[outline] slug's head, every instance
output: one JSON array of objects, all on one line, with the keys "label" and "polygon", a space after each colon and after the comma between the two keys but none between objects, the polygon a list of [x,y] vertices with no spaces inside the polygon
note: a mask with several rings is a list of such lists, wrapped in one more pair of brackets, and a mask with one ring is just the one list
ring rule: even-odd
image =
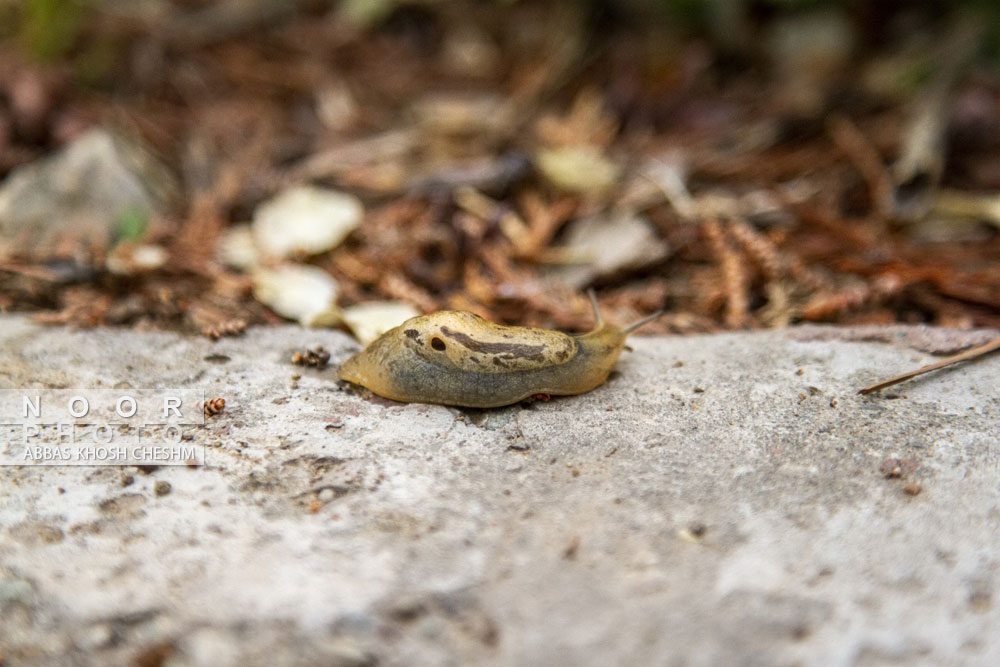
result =
[{"label": "slug's head", "polygon": [[[416,367],[429,351],[419,349],[418,339],[429,346],[429,338],[415,332],[422,332],[427,326],[421,322],[432,316],[423,316],[409,319],[401,325],[387,331],[345,362],[338,370],[338,378],[367,387],[378,393],[382,389],[393,386],[397,375],[402,371]],[[430,348],[434,353],[439,351]]]}]

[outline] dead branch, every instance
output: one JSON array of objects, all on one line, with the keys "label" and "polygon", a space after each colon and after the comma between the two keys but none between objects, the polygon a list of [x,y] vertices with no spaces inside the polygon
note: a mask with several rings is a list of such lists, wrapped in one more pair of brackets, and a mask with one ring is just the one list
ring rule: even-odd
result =
[{"label": "dead branch", "polygon": [[1000,349],[1000,337],[987,343],[970,349],[942,360],[874,384],[859,390],[859,394],[865,395],[873,393],[923,374],[962,362],[974,359]]},{"label": "dead branch", "polygon": [[749,309],[747,291],[747,276],[739,253],[735,251],[725,236],[722,228],[717,220],[708,220],[703,223],[702,227],[712,247],[714,253],[720,265],[726,292],[726,304],[725,323],[728,328],[740,328],[746,324]]}]

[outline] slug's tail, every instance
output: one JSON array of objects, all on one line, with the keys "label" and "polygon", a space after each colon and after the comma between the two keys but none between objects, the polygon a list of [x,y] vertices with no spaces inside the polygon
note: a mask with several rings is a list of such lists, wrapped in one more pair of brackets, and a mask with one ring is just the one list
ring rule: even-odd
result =
[{"label": "slug's tail", "polygon": [[626,336],[643,326],[657,319],[666,313],[666,309],[663,309],[643,318],[632,324],[625,327],[622,331]]}]

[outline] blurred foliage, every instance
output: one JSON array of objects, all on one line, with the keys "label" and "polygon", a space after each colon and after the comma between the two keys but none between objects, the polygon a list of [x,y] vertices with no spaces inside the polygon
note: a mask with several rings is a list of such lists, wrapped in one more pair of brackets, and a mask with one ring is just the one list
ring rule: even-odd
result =
[{"label": "blurred foliage", "polygon": [[[878,0],[592,0],[578,3],[581,7],[602,6],[618,13],[635,14],[656,19],[684,29],[716,34],[738,16],[772,16],[824,8],[844,9],[852,13],[870,14],[881,12],[893,13],[912,10],[932,16],[943,15],[956,10],[974,11],[983,18],[986,30],[986,43],[989,54],[1000,63],[1000,3],[995,0],[920,1],[904,0],[882,3]],[[26,52],[41,60],[52,60],[68,55],[77,43],[90,15],[103,8],[131,4],[104,0],[0,0],[0,39],[6,31],[15,30]],[[341,0],[335,3],[342,17],[362,26],[373,26],[399,6],[419,4],[431,6],[449,4],[444,0]],[[512,4],[529,0],[492,0],[497,4]],[[165,0],[149,0],[149,4],[170,4]]]},{"label": "blurred foliage", "polygon": [[986,29],[984,37],[984,50],[995,68],[1000,68],[1000,3],[995,0],[968,0],[959,4],[967,5],[981,16],[986,24]]},{"label": "blurred foliage", "polygon": [[123,242],[130,242],[142,240],[148,230],[148,217],[146,213],[138,209],[129,209],[121,212],[116,222],[114,234],[116,241]]},{"label": "blurred foliage", "polygon": [[19,32],[22,43],[27,51],[41,60],[52,60],[65,56],[74,45],[83,27],[88,8],[79,0],[25,0],[21,5],[21,15],[19,23]]}]

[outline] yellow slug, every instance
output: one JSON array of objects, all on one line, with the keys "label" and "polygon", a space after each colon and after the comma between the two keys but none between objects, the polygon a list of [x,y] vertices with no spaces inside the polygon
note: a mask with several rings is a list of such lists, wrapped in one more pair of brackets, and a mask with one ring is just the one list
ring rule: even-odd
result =
[{"label": "yellow slug", "polygon": [[420,402],[482,408],[504,406],[538,395],[573,395],[587,392],[604,383],[625,346],[627,334],[662,315],[662,311],[622,329],[605,323],[600,314],[595,295],[590,292],[596,322],[594,329],[587,334],[571,335],[549,330],[498,325],[466,311],[441,311],[413,318],[388,331],[345,362],[338,371],[340,379],[363,386],[382,397],[405,402]]}]

